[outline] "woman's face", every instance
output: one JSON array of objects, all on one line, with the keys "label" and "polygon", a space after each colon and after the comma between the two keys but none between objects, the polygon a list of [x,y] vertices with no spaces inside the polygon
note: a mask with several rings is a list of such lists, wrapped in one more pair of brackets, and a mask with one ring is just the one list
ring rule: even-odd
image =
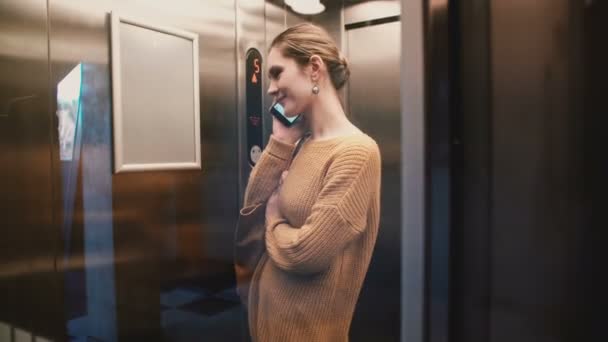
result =
[{"label": "woman's face", "polygon": [[269,82],[268,93],[284,107],[286,116],[294,116],[308,111],[310,106],[311,96],[312,82],[309,74],[310,72],[307,67],[300,67],[293,58],[284,57],[278,48],[272,48],[268,56],[268,62]]}]

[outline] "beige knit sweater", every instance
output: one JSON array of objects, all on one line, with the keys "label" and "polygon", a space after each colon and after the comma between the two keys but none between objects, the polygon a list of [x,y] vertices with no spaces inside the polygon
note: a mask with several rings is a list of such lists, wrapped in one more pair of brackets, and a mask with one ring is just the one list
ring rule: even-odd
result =
[{"label": "beige knit sweater", "polygon": [[367,271],[378,232],[380,203],[380,153],[375,141],[367,135],[360,133],[349,136],[319,141],[309,140],[305,142],[290,167],[289,163],[294,147],[272,138],[251,174],[245,196],[245,206],[265,202],[277,187],[281,173],[289,167],[288,177],[282,186],[278,200],[281,217],[266,217],[266,252],[254,272],[249,297],[249,318],[250,332],[254,341],[347,341],[350,324],[359,293]]}]

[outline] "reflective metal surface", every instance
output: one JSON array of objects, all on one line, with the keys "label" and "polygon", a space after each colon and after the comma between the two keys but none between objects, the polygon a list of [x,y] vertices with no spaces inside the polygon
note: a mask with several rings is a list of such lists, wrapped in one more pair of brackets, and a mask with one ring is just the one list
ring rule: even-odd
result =
[{"label": "reflective metal surface", "polygon": [[35,336],[58,339],[64,336],[62,326],[64,312],[61,279],[55,271],[60,242],[60,230],[54,223],[53,212],[53,175],[51,168],[51,114],[49,108],[47,22],[46,0],[2,0],[0,4],[0,215],[1,235],[0,240],[0,326],[14,336],[31,339]]},{"label": "reflective metal surface", "polygon": [[[389,23],[347,30],[346,34],[347,46],[346,54],[351,64],[351,77],[348,83],[347,97],[352,121],[378,143],[382,157],[381,213],[380,226],[372,260],[357,306],[351,330],[351,341],[367,341],[371,340],[392,341],[398,340],[400,335],[400,285],[397,280],[401,270],[400,258],[401,220],[400,216],[402,205],[400,196],[401,180],[400,111],[400,37],[401,23],[398,21]],[[370,44],[374,45],[375,49],[369,49]]]},{"label": "reflective metal surface", "polygon": [[[179,6],[169,1],[146,2],[134,1],[98,1],[85,4],[79,1],[58,0],[51,2],[50,15],[51,81],[54,86],[79,62],[89,66],[96,94],[88,97],[94,110],[83,115],[92,119],[83,127],[83,162],[77,172],[79,181],[74,202],[74,223],[71,235],[64,238],[70,242],[65,269],[70,334],[106,340],[162,340],[187,340],[197,336],[213,337],[222,334],[227,338],[239,339],[240,311],[230,291],[234,281],[232,267],[232,241],[238,205],[235,71],[235,10],[233,1],[182,1]],[[202,171],[167,171],[112,175],[110,121],[109,14],[111,10],[166,26],[193,32],[199,35]],[[111,282],[105,286],[95,281],[96,277]],[[215,296],[224,290],[222,298]]]},{"label": "reflective metal surface", "polygon": [[344,25],[348,25],[350,24],[401,15],[401,2],[397,0],[364,1],[358,0],[344,0]]},{"label": "reflective metal surface", "polygon": [[426,89],[425,40],[426,36],[425,21],[426,12],[425,3],[415,0],[401,0],[401,19],[402,25],[401,44],[402,48],[401,57],[401,173],[401,195],[403,206],[401,214],[402,221],[401,254],[402,265],[401,270],[401,340],[409,342],[423,342],[425,337],[424,330],[427,323],[424,307],[425,303],[426,269],[427,265],[426,250],[427,219],[426,172],[427,154],[426,141]]}]

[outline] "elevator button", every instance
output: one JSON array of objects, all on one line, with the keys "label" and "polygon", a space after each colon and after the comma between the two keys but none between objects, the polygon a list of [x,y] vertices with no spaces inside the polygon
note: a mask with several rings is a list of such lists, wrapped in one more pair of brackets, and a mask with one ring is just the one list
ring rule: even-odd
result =
[{"label": "elevator button", "polygon": [[262,151],[260,147],[256,145],[255,145],[251,148],[250,152],[250,156],[251,162],[252,160],[255,165],[257,163],[262,153]]}]

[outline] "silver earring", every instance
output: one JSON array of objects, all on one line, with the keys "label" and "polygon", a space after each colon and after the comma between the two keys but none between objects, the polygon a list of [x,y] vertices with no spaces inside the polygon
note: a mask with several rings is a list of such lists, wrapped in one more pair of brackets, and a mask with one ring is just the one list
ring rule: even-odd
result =
[{"label": "silver earring", "polygon": [[316,83],[312,88],[312,93],[316,95],[317,94],[318,94],[320,90],[318,85]]}]

